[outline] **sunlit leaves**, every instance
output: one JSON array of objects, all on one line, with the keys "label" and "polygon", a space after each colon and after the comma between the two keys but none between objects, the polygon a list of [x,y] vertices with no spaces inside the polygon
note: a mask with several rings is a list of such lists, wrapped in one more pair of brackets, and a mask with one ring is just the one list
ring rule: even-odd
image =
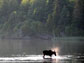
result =
[{"label": "sunlit leaves", "polygon": [[1,8],[3,4],[3,0],[0,0],[0,8]]},{"label": "sunlit leaves", "polygon": [[15,14],[18,12],[14,11],[12,12]]},{"label": "sunlit leaves", "polygon": [[36,14],[37,9],[35,8],[33,12],[33,14]]},{"label": "sunlit leaves", "polygon": [[21,4],[25,5],[26,4],[30,1],[28,0],[22,0]]},{"label": "sunlit leaves", "polygon": [[30,2],[32,5],[35,1],[36,0],[30,0]]},{"label": "sunlit leaves", "polygon": [[47,5],[49,2],[49,0],[46,0]]},{"label": "sunlit leaves", "polygon": [[34,0],[22,0],[21,4],[24,5],[26,5],[28,3],[32,4],[36,1]]}]

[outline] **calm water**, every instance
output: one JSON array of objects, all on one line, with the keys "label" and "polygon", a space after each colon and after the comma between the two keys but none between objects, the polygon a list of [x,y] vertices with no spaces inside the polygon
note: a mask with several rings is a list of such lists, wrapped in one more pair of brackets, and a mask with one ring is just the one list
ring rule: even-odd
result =
[{"label": "calm water", "polygon": [[43,59],[42,55],[27,55],[23,57],[0,57],[0,63],[83,63],[84,61],[83,59],[79,59],[73,58],[73,56],[72,55],[68,55],[58,56],[52,56],[52,59],[47,56],[46,55],[46,59]]},{"label": "calm water", "polygon": [[[76,55],[83,54],[84,48],[84,39],[82,38],[56,38],[51,40],[35,39],[0,39],[0,63],[84,63],[84,59],[76,59],[77,57],[78,56],[74,57]],[[58,50],[59,56],[53,56],[52,59],[43,59],[42,55],[42,51],[46,49],[55,49],[58,48]]]}]

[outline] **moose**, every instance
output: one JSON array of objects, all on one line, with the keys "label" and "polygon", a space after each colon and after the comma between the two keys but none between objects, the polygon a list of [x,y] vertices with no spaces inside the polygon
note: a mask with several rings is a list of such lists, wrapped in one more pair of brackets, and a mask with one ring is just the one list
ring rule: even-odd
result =
[{"label": "moose", "polygon": [[51,50],[44,50],[43,53],[43,57],[44,59],[46,54],[47,55],[51,57],[53,54],[56,56],[56,52]]}]

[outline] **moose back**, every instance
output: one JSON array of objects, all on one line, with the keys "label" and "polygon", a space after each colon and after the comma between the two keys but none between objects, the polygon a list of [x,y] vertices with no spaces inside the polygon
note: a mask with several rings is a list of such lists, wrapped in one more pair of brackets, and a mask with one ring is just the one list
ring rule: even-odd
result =
[{"label": "moose back", "polygon": [[51,50],[44,50],[43,53],[43,57],[44,59],[46,54],[47,55],[51,57],[53,55],[57,56],[56,55],[56,52]]}]

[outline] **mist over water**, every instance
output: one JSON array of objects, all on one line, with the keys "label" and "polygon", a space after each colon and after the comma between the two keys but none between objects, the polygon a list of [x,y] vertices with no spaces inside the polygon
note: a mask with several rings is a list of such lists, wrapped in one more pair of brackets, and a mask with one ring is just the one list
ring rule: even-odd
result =
[{"label": "mist over water", "polygon": [[46,49],[50,49],[52,47],[51,40],[47,40],[35,39],[30,39],[26,40],[22,39],[13,39],[15,40],[11,39],[3,39],[5,40],[0,40],[0,51],[3,51],[1,52],[0,53],[2,55],[11,55],[15,54],[16,55],[21,54],[19,55],[24,55],[29,54],[27,55],[34,54],[42,54],[42,51]]},{"label": "mist over water", "polygon": [[83,41],[84,43],[84,39],[82,38],[74,37],[76,38],[72,37],[68,37],[70,38],[57,38],[49,40],[37,39],[32,38],[34,39],[0,39],[0,56],[7,56],[20,55],[24,55],[22,56],[27,55],[33,55],[31,54],[35,55],[34,54],[38,55],[41,54],[42,56],[42,51],[48,49],[46,50],[50,49],[54,49],[54,51],[57,47],[59,50],[59,52],[57,53],[62,54],[66,54],[64,55],[69,54],[74,54],[78,53],[76,54],[83,53],[84,51],[83,52],[84,46],[83,48],[84,44]]},{"label": "mist over water", "polygon": [[[30,39],[0,39],[0,62],[4,62],[2,63],[9,62],[16,63],[20,62],[19,63],[21,62],[26,63],[26,62],[31,63],[36,63],[34,62],[38,63],[36,62],[41,63],[66,63],[64,62],[69,63],[74,63],[72,62],[77,63],[82,63],[84,60],[75,59],[79,57],[74,55],[82,55],[83,57],[84,42],[83,44],[84,40],[83,38],[75,37],[70,37],[66,38],[62,37],[60,38],[54,38],[49,40],[37,39],[36,38]],[[55,50],[57,52],[57,56],[55,57],[53,54],[52,59],[43,59],[42,51],[44,50],[48,49],[46,50],[50,49]],[[46,55],[46,58],[50,58],[49,56],[47,57]]]}]

